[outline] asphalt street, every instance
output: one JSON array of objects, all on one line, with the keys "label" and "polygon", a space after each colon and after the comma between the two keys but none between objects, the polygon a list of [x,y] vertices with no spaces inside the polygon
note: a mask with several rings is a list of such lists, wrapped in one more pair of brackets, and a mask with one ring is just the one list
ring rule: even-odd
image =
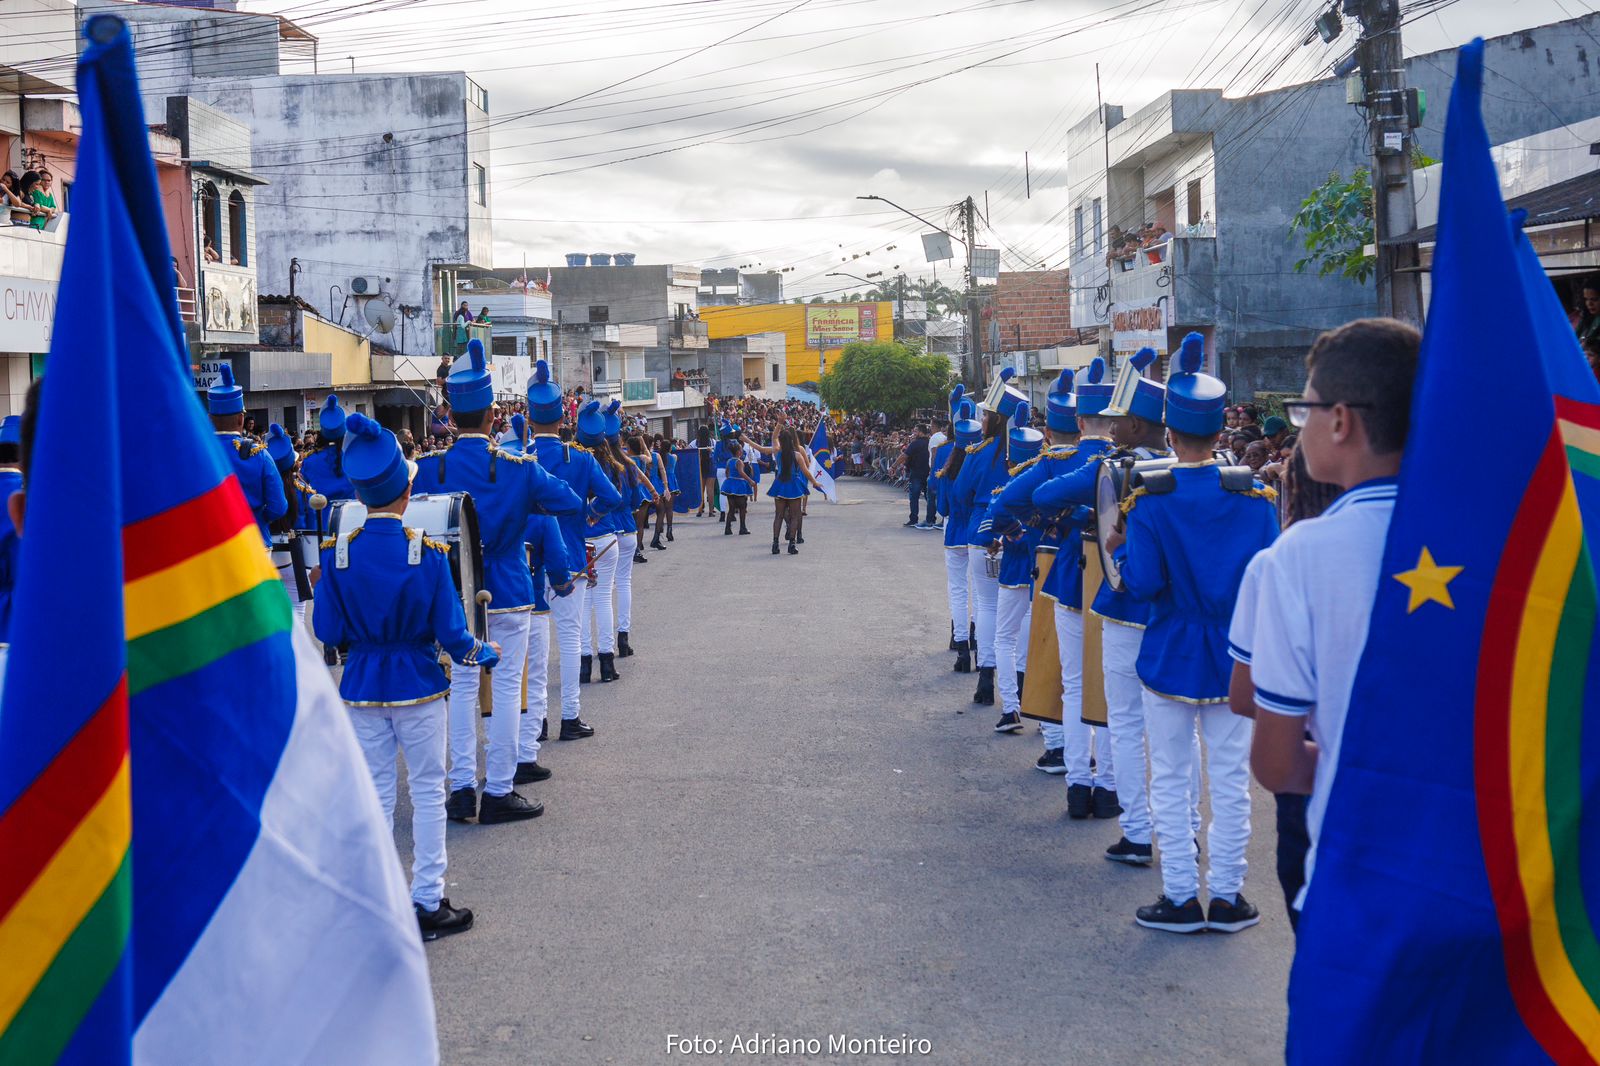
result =
[{"label": "asphalt street", "polygon": [[[940,534],[904,529],[905,499],[889,487],[846,480],[841,506],[814,499],[800,556],[769,555],[771,503],[760,501],[750,536],[723,537],[720,522],[679,518],[675,544],[635,570],[634,658],[618,661],[621,682],[584,687],[584,715],[598,735],[545,749],[553,780],[521,789],[548,805],[544,818],[514,825],[449,827],[449,898],[476,911],[474,930],[427,946],[446,1064],[632,1064],[677,1061],[888,1061],[895,1057],[829,1054],[829,1038],[907,1037],[930,1042],[932,1053],[897,1056],[922,1062],[1036,1064],[1268,1063],[1281,1061],[1291,937],[1274,875],[1271,797],[1257,791],[1247,895],[1262,908],[1263,924],[1238,935],[1175,936],[1137,928],[1131,912],[1159,894],[1158,872],[1110,864],[1100,853],[1120,835],[1114,822],[1066,820],[1064,783],[1031,768],[1042,747],[1032,724],[1020,737],[992,733],[997,711],[970,703],[976,676],[951,673]],[[738,1053],[733,1040],[774,1037],[820,1041],[821,1054]],[[720,1042],[721,1055],[668,1053],[671,1037]]]}]

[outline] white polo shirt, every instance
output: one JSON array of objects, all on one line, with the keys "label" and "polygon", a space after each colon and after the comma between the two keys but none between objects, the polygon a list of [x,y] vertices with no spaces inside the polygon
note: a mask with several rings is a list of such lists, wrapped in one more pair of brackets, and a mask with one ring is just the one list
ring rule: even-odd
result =
[{"label": "white polo shirt", "polygon": [[[1319,751],[1307,816],[1310,847],[1306,861],[1306,886],[1310,885],[1321,826],[1338,761],[1351,690],[1364,648],[1397,489],[1395,479],[1379,479],[1358,485],[1341,495],[1321,516],[1294,524],[1267,550],[1258,554],[1247,569],[1229,632],[1229,655],[1250,666],[1257,708],[1263,712],[1304,718]],[[1294,905],[1304,907],[1305,888]]]}]

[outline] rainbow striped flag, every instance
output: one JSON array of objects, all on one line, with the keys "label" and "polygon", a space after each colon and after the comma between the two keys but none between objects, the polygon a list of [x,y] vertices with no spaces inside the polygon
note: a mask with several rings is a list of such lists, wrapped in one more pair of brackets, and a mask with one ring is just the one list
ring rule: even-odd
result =
[{"label": "rainbow striped flag", "polygon": [[0,1064],[153,1062],[437,1062],[437,1049],[425,958],[392,841],[341,701],[291,609],[241,491],[196,401],[173,291],[167,245],[128,33],[116,17],[92,17],[76,75],[83,125],[55,330],[31,454],[13,637],[0,720]]},{"label": "rainbow striped flag", "polygon": [[1600,645],[1596,638],[1597,583],[1591,543],[1600,527],[1600,391],[1518,217],[1508,219],[1480,110],[1482,43],[1462,48],[1447,122],[1432,300],[1400,486],[1367,644],[1358,672],[1302,920],[1290,991],[1289,1060],[1293,1063],[1600,1063]]}]

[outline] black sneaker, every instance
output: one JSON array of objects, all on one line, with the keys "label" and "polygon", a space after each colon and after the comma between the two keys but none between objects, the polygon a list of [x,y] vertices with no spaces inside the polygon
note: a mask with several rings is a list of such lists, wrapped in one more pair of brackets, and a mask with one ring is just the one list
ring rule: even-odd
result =
[{"label": "black sneaker", "polygon": [[998,733],[1018,733],[1022,731],[1023,725],[1018,714],[1014,712],[1002,714],[993,730]]},{"label": "black sneaker", "polygon": [[1117,793],[1113,791],[1095,785],[1093,792],[1093,816],[1098,819],[1114,819],[1122,813]]},{"label": "black sneaker", "polygon": [[1111,861],[1132,865],[1149,866],[1153,860],[1153,851],[1151,843],[1137,844],[1130,841],[1124,836],[1117,843],[1106,849],[1103,856]]},{"label": "black sneaker", "polygon": [[1064,775],[1066,771],[1064,763],[1064,748],[1051,748],[1044,751],[1035,764],[1035,768],[1047,774],[1054,775]]},{"label": "black sneaker", "polygon": [[920,524],[915,520],[909,520],[902,524],[904,527],[913,528],[917,527]]},{"label": "black sneaker", "polygon": [[586,738],[594,735],[594,729],[579,718],[563,719],[558,739],[564,741]]},{"label": "black sneaker", "polygon": [[524,784],[537,782],[549,779],[553,776],[553,771],[540,765],[536,760],[527,762],[519,762],[513,779],[513,784]]},{"label": "black sneaker", "polygon": [[1192,898],[1179,906],[1163,894],[1155,903],[1138,908],[1135,917],[1136,923],[1142,927],[1176,933],[1193,933],[1203,931],[1207,926],[1205,915],[1197,899]]},{"label": "black sneaker", "polygon": [[475,788],[468,787],[452,790],[447,800],[446,809],[448,821],[467,822],[477,816],[478,808],[478,796]]},{"label": "black sneaker", "polygon": [[1069,785],[1068,792],[1067,809],[1068,817],[1076,821],[1088,818],[1091,812],[1091,790],[1088,785]]},{"label": "black sneaker", "polygon": [[540,802],[527,800],[515,791],[511,791],[502,796],[496,796],[485,793],[481,800],[478,819],[480,825],[485,825],[524,820],[539,817],[544,811],[544,805]]},{"label": "black sneaker", "polygon": [[473,912],[468,908],[453,908],[446,897],[433,911],[424,910],[419,903],[414,905],[422,940],[428,942],[447,936],[467,931],[473,927]]},{"label": "black sneaker", "polygon": [[1259,923],[1260,915],[1256,907],[1245,899],[1241,894],[1237,894],[1235,903],[1231,904],[1219,897],[1213,897],[1210,901],[1207,914],[1206,927],[1211,930],[1227,933],[1234,933]]}]

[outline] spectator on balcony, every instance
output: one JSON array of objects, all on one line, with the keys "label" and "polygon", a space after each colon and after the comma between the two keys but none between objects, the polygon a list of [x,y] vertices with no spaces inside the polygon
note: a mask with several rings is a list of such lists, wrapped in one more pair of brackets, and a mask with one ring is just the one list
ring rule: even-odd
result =
[{"label": "spectator on balcony", "polygon": [[492,323],[487,306],[482,306],[475,320],[477,324],[491,325]]},{"label": "spectator on balcony", "polygon": [[11,224],[15,226],[28,226],[32,224],[34,211],[24,198],[20,190],[20,182],[14,171],[6,170],[0,177],[0,204],[6,208]]},{"label": "spectator on balcony", "polygon": [[672,391],[681,391],[687,384],[687,376],[682,369],[674,369],[671,378],[671,383]]},{"label": "spectator on balcony", "polygon": [[464,347],[468,340],[468,327],[473,320],[473,317],[466,300],[462,300],[452,318],[456,344]]},{"label": "spectator on balcony", "polygon": [[180,267],[179,262],[176,256],[171,256],[171,264],[174,289],[188,288],[187,284]]},{"label": "spectator on balcony", "polygon": [[212,244],[209,236],[204,239],[203,250],[204,259],[206,263],[221,263],[221,256]]},{"label": "spectator on balcony", "polygon": [[52,194],[53,176],[49,171],[42,171],[35,174],[36,182],[29,188],[27,179],[29,175],[24,175],[24,185],[27,190],[24,198],[34,210],[32,226],[42,232],[49,222],[55,219],[60,213]]}]

